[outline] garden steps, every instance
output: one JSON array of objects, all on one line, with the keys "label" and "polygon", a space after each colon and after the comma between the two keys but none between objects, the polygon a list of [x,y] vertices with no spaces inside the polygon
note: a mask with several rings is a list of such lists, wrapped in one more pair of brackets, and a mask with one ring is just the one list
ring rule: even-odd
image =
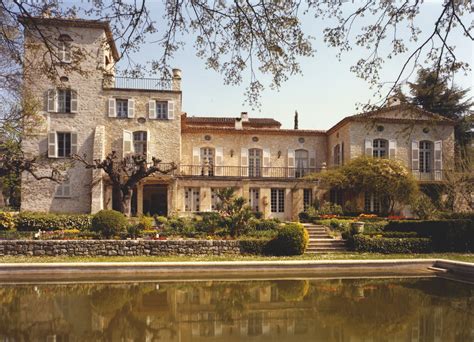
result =
[{"label": "garden steps", "polygon": [[314,253],[320,253],[343,252],[347,251],[346,246],[346,240],[338,238],[333,238],[328,232],[327,228],[321,225],[305,224],[304,227],[308,231],[309,237],[309,243],[305,253],[309,254]]}]

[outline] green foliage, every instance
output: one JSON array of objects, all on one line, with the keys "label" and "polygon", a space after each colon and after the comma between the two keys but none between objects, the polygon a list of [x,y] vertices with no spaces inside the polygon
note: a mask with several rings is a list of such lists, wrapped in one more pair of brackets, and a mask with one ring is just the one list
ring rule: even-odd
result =
[{"label": "green foliage", "polygon": [[158,226],[162,226],[167,223],[168,219],[167,217],[163,216],[158,216],[158,215],[154,217],[155,221]]},{"label": "green foliage", "polygon": [[359,157],[352,160],[343,166],[338,168],[329,170],[324,173],[318,174],[323,183],[330,187],[344,190],[356,193],[362,193],[367,192],[379,194],[382,202],[386,204],[383,209],[388,213],[393,211],[394,203],[408,204],[411,200],[418,190],[418,185],[412,174],[406,168],[401,162],[392,159],[364,157]]},{"label": "green foliage", "polygon": [[209,212],[205,213],[201,213],[200,215],[201,219],[196,222],[196,229],[198,232],[202,232],[208,234],[215,234],[216,231],[224,227],[225,222],[222,217],[218,213],[214,212]]},{"label": "green foliage", "polygon": [[343,211],[341,206],[337,204],[329,202],[323,202],[319,208],[316,212],[316,215],[342,215]]},{"label": "green foliage", "polygon": [[275,239],[270,242],[269,248],[269,252],[274,255],[299,255],[303,254],[307,247],[309,240],[308,232],[304,228],[301,224],[297,223],[289,223],[280,228],[277,235]]},{"label": "green foliage", "polygon": [[149,216],[143,215],[139,218],[139,221],[137,225],[137,228],[140,230],[151,230],[153,227],[154,222],[154,218]]},{"label": "green foliage", "polygon": [[432,219],[437,217],[438,212],[435,206],[429,197],[423,193],[421,193],[412,201],[411,206],[413,212],[418,218],[423,220]]},{"label": "green foliage", "polygon": [[241,239],[240,241],[239,239],[240,248],[240,252],[243,254],[260,255],[264,255],[268,253],[268,245],[270,240],[268,239]]},{"label": "green foliage", "polygon": [[190,218],[176,217],[168,219],[163,228],[163,235],[177,235],[185,237],[193,237],[196,235],[196,231],[195,222]]},{"label": "green foliage", "polygon": [[0,212],[0,231],[7,231],[14,230],[16,226],[16,219],[14,214],[10,212]]},{"label": "green foliage", "polygon": [[439,215],[441,219],[461,219],[470,220],[474,221],[474,212],[470,211],[472,212],[460,212],[440,213],[440,215]]},{"label": "green foliage", "polygon": [[217,210],[221,216],[225,221],[224,225],[228,228],[231,235],[235,237],[245,232],[248,227],[249,222],[253,215],[250,207],[246,203],[246,199],[242,197],[235,197],[235,188],[225,188],[218,191],[215,195],[218,197]]},{"label": "green foliage", "polygon": [[250,227],[251,225],[253,229],[257,231],[267,231],[276,230],[280,227],[281,223],[278,219],[262,219],[258,220],[252,220],[250,223]]},{"label": "green foliage", "polygon": [[92,216],[84,214],[56,214],[48,213],[26,212],[20,212],[17,217],[17,230],[22,231],[36,231],[40,230],[44,231],[61,230],[73,229],[84,230],[90,230],[91,226]]},{"label": "green foliage", "polygon": [[394,238],[415,238],[419,235],[415,232],[406,232],[386,231],[382,231],[380,232],[370,233],[364,232],[363,235],[369,236],[373,237],[373,236],[377,237]]},{"label": "green foliage", "polygon": [[370,237],[360,234],[353,235],[353,242],[354,250],[358,252],[385,253],[428,253],[432,251],[432,246],[431,239],[427,238],[397,238],[375,237]]},{"label": "green foliage", "polygon": [[279,295],[284,301],[289,302],[302,301],[309,291],[310,285],[308,280],[282,280],[277,282],[278,292]]},{"label": "green foliage", "polygon": [[92,220],[92,231],[95,232],[100,233],[102,237],[109,238],[122,233],[126,232],[127,227],[128,223],[124,215],[118,211],[110,210],[102,210],[95,214]]},{"label": "green foliage", "polygon": [[417,221],[413,220],[399,221],[391,221],[384,230],[388,231],[411,232],[416,232],[419,236],[431,238],[434,251],[454,251],[459,252],[474,251],[474,221],[470,220],[452,219],[454,220],[423,220]]}]

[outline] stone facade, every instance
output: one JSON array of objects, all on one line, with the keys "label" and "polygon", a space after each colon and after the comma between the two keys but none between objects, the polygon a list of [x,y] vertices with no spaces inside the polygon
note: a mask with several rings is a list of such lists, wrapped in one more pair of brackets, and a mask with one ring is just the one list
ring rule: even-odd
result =
[{"label": "stone facade", "polygon": [[[341,165],[358,156],[372,153],[374,141],[382,138],[386,144],[386,157],[400,160],[422,181],[442,181],[442,171],[451,168],[454,151],[453,122],[411,106],[396,103],[376,111],[347,117],[327,131],[280,129],[280,123],[272,119],[253,119],[243,112],[239,118],[221,118],[189,117],[182,111],[181,72],[175,68],[170,84],[164,85],[161,80],[145,79],[126,79],[115,76],[114,63],[118,55],[107,24],[87,21],[41,20],[40,24],[57,42],[66,34],[70,40],[71,52],[80,54],[80,71],[70,69],[67,64],[58,64],[59,75],[57,80],[46,79],[41,71],[42,65],[33,64],[26,69],[27,91],[38,102],[38,113],[34,128],[24,139],[23,147],[28,155],[49,155],[48,162],[54,164],[68,163],[69,159],[50,154],[59,148],[58,141],[51,143],[51,139],[64,132],[71,133],[71,151],[85,156],[87,160],[100,159],[115,150],[120,157],[136,148],[135,134],[144,133],[147,158],[156,157],[164,163],[174,162],[179,167],[172,175],[146,178],[135,189],[132,205],[134,214],[191,215],[198,211],[211,211],[215,202],[214,192],[218,189],[231,186],[236,188],[238,194],[247,198],[254,209],[262,212],[265,217],[275,217],[286,220],[293,219],[311,202],[326,195],[327,189],[320,188],[317,183],[303,179],[305,175]],[[113,208],[113,196],[110,184],[102,171],[92,171],[77,163],[67,168],[69,183],[67,187],[46,180],[38,181],[24,173],[22,181],[22,210],[50,212],[93,213],[105,208]],[[64,112],[51,109],[54,102],[50,94],[58,94],[60,89],[70,89],[75,95],[75,110]],[[427,141],[433,146],[431,168],[422,174],[419,169],[418,147],[419,141]],[[34,36],[27,36],[25,50],[28,60],[39,60],[45,49]],[[127,101],[126,117],[118,117],[118,104]],[[158,118],[158,104],[167,106],[166,116]],[[41,172],[51,172],[46,166]]]},{"label": "stone facade", "polygon": [[134,256],[145,256],[149,255],[156,256],[181,255],[179,256],[192,255],[217,255],[240,254],[240,242],[235,240],[124,240],[52,240],[38,241],[16,240],[5,241],[0,241],[0,256],[10,255],[21,256]]}]

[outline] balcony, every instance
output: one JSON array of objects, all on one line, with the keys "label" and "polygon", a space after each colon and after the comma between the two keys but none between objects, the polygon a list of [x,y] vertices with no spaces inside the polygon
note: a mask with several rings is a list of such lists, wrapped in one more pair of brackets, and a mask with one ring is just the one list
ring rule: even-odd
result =
[{"label": "balcony", "polygon": [[171,80],[148,78],[139,78],[121,77],[107,76],[102,80],[103,84],[103,89],[113,89],[136,90],[160,91],[164,91],[177,90],[173,88],[173,81]]},{"label": "balcony", "polygon": [[412,170],[413,175],[418,181],[423,182],[440,182],[444,180],[445,178],[443,171],[444,170],[438,170],[430,172],[420,172],[417,170]]},{"label": "balcony", "polygon": [[192,165],[179,165],[179,176],[184,177],[212,177],[219,178],[217,177],[238,178],[251,178],[255,179],[262,178],[267,178],[290,179],[301,178],[313,173],[322,171],[321,169],[315,168],[300,168],[278,167],[260,167],[226,166],[214,166]]}]

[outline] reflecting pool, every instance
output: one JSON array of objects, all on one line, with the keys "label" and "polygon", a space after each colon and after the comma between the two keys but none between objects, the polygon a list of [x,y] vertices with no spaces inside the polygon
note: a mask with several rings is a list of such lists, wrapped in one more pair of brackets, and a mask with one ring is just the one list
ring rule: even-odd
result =
[{"label": "reflecting pool", "polygon": [[474,286],[439,278],[416,278],[410,279],[346,279],[324,280],[319,279],[172,282],[108,283],[42,284],[32,285],[0,285],[0,341],[267,341],[474,341]]}]

